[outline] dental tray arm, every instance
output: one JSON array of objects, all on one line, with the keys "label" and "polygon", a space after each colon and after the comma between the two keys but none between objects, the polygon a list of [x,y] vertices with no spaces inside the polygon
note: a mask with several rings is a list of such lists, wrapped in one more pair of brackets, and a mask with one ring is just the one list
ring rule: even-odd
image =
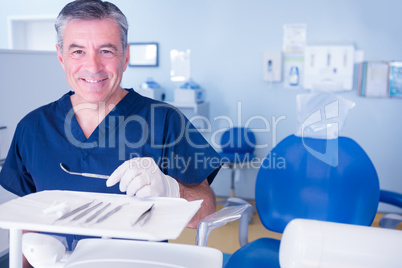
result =
[{"label": "dental tray arm", "polygon": [[[398,208],[402,208],[402,194],[397,193],[395,192],[384,190],[380,190],[380,202],[398,207]],[[393,229],[397,226],[402,222],[402,215],[398,213],[387,213],[380,219],[379,223],[379,227]]]},{"label": "dental tray arm", "polygon": [[239,240],[240,246],[245,246],[248,242],[248,230],[249,212],[252,208],[252,206],[244,200],[244,204],[237,205],[231,206],[227,206],[218,211],[214,213],[209,215],[200,221],[197,229],[196,240],[196,245],[201,246],[207,246],[207,242],[210,232],[214,229],[225,225],[225,224],[239,219]]},{"label": "dental tray arm", "polygon": [[390,204],[396,206],[400,208],[402,208],[402,194],[397,193],[395,192],[384,190],[380,190],[380,202],[387,203],[385,204]]}]

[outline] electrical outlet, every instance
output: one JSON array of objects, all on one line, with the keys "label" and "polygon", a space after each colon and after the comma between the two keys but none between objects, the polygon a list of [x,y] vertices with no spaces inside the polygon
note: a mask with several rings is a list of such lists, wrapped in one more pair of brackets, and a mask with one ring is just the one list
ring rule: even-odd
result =
[{"label": "electrical outlet", "polygon": [[264,81],[275,82],[280,82],[282,79],[282,53],[279,51],[266,51],[265,53],[264,51],[263,64],[263,75]]}]

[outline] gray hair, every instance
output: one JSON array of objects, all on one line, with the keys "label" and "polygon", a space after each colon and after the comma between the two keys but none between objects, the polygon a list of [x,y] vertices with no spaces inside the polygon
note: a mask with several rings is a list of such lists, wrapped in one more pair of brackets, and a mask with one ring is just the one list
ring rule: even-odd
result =
[{"label": "gray hair", "polygon": [[127,20],[125,16],[118,7],[113,4],[109,2],[98,0],[76,0],[69,3],[62,9],[57,18],[55,23],[55,27],[57,34],[57,44],[62,52],[63,50],[63,39],[64,31],[68,22],[75,20],[95,20],[108,19],[115,22],[119,25],[121,38],[124,52],[127,46],[128,24]]}]

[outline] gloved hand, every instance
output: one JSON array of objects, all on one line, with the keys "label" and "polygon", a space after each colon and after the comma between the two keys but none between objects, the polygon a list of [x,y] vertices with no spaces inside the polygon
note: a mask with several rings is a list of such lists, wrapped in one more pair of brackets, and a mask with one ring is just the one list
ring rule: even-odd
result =
[{"label": "gloved hand", "polygon": [[163,173],[156,164],[153,158],[147,157],[140,158],[134,158],[126,161],[114,171],[106,182],[107,187],[113,186],[120,181],[119,190],[125,192],[129,196],[146,197],[150,196],[167,197],[180,197],[180,194],[178,182],[173,178]]}]

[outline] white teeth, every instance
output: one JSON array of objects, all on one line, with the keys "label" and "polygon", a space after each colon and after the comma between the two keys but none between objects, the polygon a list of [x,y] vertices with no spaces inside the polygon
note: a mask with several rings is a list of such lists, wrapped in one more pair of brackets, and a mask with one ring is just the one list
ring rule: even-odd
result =
[{"label": "white teeth", "polygon": [[92,80],[84,79],[85,81],[91,83],[95,83],[103,81],[104,80]]}]

